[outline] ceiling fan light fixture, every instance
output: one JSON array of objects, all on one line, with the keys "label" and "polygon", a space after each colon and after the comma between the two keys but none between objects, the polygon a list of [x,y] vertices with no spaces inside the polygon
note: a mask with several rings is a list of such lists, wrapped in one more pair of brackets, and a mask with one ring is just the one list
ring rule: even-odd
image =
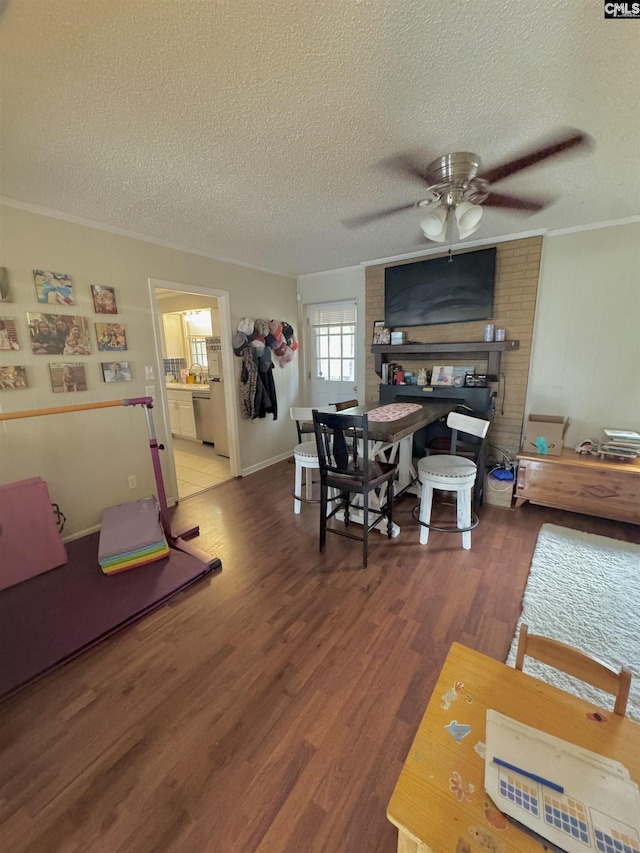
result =
[{"label": "ceiling fan light fixture", "polygon": [[462,201],[455,207],[455,215],[458,228],[462,237],[462,232],[472,233],[479,227],[483,211],[481,206],[477,204],[473,204],[467,201]]},{"label": "ceiling fan light fixture", "polygon": [[447,211],[440,205],[431,210],[420,220],[420,226],[424,234],[427,238],[436,242],[443,242],[446,238]]}]

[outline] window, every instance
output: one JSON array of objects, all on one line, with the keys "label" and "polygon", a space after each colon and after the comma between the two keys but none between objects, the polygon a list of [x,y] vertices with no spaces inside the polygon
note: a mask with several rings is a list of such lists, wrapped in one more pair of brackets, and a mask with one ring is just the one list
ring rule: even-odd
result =
[{"label": "window", "polygon": [[189,354],[189,366],[195,363],[205,368],[207,364],[206,343],[206,339],[202,337],[187,335],[187,343]]},{"label": "window", "polygon": [[355,338],[356,306],[355,302],[339,302],[309,306],[309,321],[313,340],[315,340],[315,378],[331,381],[355,382]]}]

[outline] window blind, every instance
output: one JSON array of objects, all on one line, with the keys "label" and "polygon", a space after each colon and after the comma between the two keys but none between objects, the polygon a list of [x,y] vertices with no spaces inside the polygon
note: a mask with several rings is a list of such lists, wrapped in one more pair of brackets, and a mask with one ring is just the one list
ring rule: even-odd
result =
[{"label": "window blind", "polygon": [[352,325],[356,323],[356,301],[339,302],[315,304],[308,305],[308,318],[311,326],[337,325]]}]

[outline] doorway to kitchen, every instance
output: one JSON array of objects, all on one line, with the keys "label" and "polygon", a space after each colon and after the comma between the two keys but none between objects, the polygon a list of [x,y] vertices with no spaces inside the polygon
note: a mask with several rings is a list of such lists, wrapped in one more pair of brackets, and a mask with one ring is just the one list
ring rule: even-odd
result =
[{"label": "doorway to kitchen", "polygon": [[153,308],[158,370],[156,385],[157,402],[164,415],[167,454],[163,456],[163,467],[167,468],[167,493],[170,502],[187,498],[220,484],[238,475],[239,446],[232,359],[230,310],[228,292],[196,287],[150,278],[150,294]]}]

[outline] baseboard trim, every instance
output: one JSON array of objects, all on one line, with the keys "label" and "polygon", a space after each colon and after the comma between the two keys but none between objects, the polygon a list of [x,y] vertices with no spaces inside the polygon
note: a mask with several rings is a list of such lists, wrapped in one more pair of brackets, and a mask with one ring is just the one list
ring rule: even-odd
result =
[{"label": "baseboard trim", "polygon": [[250,475],[279,462],[283,461],[292,456],[292,450],[279,454],[279,455],[263,461],[247,468],[243,468],[241,471],[241,476],[246,476]]}]

